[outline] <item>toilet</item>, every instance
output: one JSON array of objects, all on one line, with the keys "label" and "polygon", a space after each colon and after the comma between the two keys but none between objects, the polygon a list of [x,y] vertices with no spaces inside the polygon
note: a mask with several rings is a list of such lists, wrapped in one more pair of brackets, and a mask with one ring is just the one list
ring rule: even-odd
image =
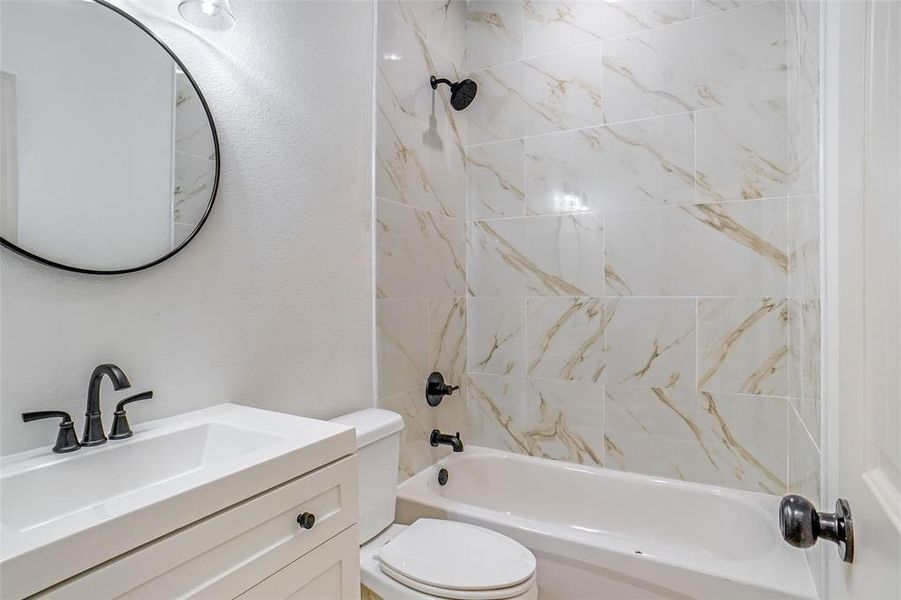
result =
[{"label": "toilet", "polygon": [[404,425],[400,415],[383,409],[367,409],[333,419],[356,429],[359,466],[359,514],[361,583],[366,589],[363,598],[380,597],[385,600],[414,600],[441,599],[464,600],[538,600],[535,557],[526,547],[499,533],[479,526],[439,519],[420,519],[408,526],[393,523],[395,515],[396,483],[401,431]]}]

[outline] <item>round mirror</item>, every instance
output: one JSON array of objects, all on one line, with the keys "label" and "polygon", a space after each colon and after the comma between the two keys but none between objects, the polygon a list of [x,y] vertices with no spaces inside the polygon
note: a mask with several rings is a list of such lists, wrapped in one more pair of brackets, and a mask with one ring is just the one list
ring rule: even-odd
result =
[{"label": "round mirror", "polygon": [[162,42],[129,15],[103,1],[67,0],[1,0],[0,5],[0,73],[3,82],[0,109],[0,229],[3,246],[43,263],[74,271],[92,273],[124,273],[146,268],[173,256],[197,234],[212,206],[218,182],[219,154],[216,132],[205,100],[184,65]]}]

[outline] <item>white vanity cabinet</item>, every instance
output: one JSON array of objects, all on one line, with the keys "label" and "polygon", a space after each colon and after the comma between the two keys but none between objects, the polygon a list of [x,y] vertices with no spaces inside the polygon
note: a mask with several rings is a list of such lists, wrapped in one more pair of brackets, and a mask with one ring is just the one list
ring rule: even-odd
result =
[{"label": "white vanity cabinet", "polygon": [[3,492],[3,510],[0,519],[0,599],[13,600],[25,598],[80,599],[134,598],[160,600],[183,598],[302,598],[336,600],[359,598],[358,479],[355,434],[349,426],[231,404],[223,404],[135,426],[133,438],[59,456],[46,447],[0,458],[0,488]]},{"label": "white vanity cabinet", "polygon": [[[357,456],[349,456],[263,493],[136,549],[122,556],[39,594],[40,598],[57,599],[142,598],[151,599],[200,598],[280,598],[341,599],[359,597],[359,551],[357,530]],[[310,529],[300,527],[297,516],[304,513],[314,514],[315,522]]]},{"label": "white vanity cabinet", "polygon": [[240,596],[239,600],[269,600],[275,598],[297,600],[328,600],[360,597],[359,536],[356,527],[351,527],[308,554],[275,573]]}]

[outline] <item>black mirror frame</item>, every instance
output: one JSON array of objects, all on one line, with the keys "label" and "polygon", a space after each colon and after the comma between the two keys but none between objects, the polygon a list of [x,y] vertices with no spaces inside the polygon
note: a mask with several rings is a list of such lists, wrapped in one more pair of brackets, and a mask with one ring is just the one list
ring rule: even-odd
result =
[{"label": "black mirror frame", "polygon": [[197,94],[209,122],[213,145],[215,161],[215,170],[209,202],[203,215],[192,233],[177,247],[168,253],[143,265],[123,269],[109,270],[101,270],[89,269],[63,264],[39,256],[22,248],[0,236],[0,245],[24,257],[45,265],[72,272],[96,275],[110,275],[125,274],[143,270],[154,266],[173,257],[189,244],[203,227],[214,205],[218,189],[220,173],[220,152],[217,132],[209,106],[198,85],[184,64],[169,47],[154,34],[151,30],[125,11],[111,4],[106,0],[92,0],[93,2],[113,11],[130,22],[141,30],[161,47],[173,60],[190,82]]}]

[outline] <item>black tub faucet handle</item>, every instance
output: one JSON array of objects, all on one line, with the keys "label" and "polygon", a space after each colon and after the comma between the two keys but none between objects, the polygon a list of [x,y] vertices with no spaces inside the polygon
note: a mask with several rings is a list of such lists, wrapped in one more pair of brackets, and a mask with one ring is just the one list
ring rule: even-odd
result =
[{"label": "black tub faucet handle", "polygon": [[430,374],[427,380],[426,391],[426,398],[429,405],[434,407],[440,404],[444,396],[449,396],[455,391],[459,389],[459,386],[450,385],[445,383],[444,377],[441,373],[436,371]]}]

